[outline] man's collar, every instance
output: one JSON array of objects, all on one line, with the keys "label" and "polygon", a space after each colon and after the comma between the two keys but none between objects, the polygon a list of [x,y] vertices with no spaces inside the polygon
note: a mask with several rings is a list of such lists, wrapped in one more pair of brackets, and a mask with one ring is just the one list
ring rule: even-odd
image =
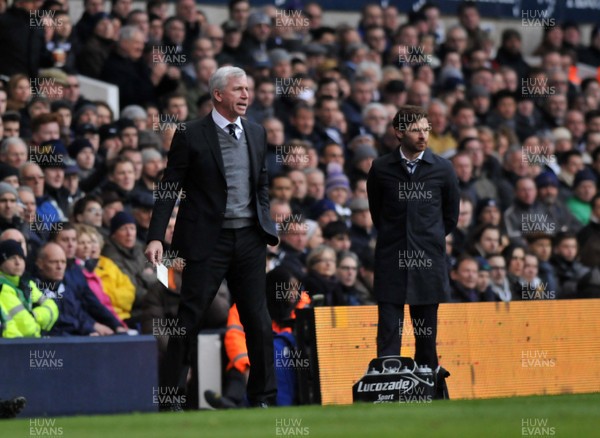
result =
[{"label": "man's collar", "polygon": [[[212,112],[211,112],[213,120],[217,126],[224,130],[226,130],[227,127],[231,122],[228,120],[223,116],[214,108],[213,108]],[[235,123],[237,127],[243,131],[243,127],[242,124],[241,119],[239,116],[233,123]]]},{"label": "man's collar", "polygon": [[[402,159],[407,161],[411,161],[404,155],[401,147],[399,147],[399,152]],[[413,161],[422,160],[424,155],[425,151],[422,151],[415,160],[411,160]]]}]

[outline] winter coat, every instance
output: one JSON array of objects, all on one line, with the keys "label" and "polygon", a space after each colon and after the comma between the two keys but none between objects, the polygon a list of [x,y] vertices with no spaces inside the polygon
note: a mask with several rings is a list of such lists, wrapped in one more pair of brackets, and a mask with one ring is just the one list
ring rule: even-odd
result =
[{"label": "winter coat", "polygon": [[126,325],[123,322],[119,317],[116,312],[113,306],[110,298],[104,290],[102,282],[99,276],[95,272],[91,272],[83,268],[83,263],[84,264],[82,260],[76,260],[77,265],[81,267],[83,275],[87,282],[87,284],[90,289],[98,299],[103,306],[124,326]]},{"label": "winter coat", "polygon": [[2,323],[2,329],[1,336],[5,338],[30,337],[40,338],[42,331],[50,330],[59,316],[58,308],[54,300],[43,295],[32,280],[22,277],[11,276],[1,273],[0,282],[0,319]]},{"label": "winter coat", "polygon": [[459,210],[459,195],[458,180],[450,162],[426,149],[413,174],[409,173],[400,155],[400,150],[396,150],[375,160],[371,168],[367,182],[370,213],[378,233],[375,255],[374,290],[378,301],[396,304],[425,305],[447,301],[449,292],[449,281],[446,267],[445,236],[456,228]]},{"label": "winter coat", "polygon": [[127,275],[108,257],[100,256],[93,272],[100,278],[103,289],[109,298],[114,309],[118,317],[123,320],[131,317],[131,311],[135,298],[135,287]]}]

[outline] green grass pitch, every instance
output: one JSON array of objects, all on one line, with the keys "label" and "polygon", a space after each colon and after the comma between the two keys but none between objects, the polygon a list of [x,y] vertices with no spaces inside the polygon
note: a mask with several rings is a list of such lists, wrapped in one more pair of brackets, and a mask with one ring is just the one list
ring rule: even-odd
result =
[{"label": "green grass pitch", "polygon": [[197,411],[181,413],[170,413],[61,417],[46,419],[51,426],[38,426],[42,419],[37,419],[38,429],[28,419],[0,420],[0,437],[5,438],[44,436],[60,436],[66,438],[220,438],[229,437],[242,438],[290,436],[301,436],[335,438],[408,437],[522,437],[526,436],[587,437],[600,437],[600,394],[538,396],[479,400],[456,400],[417,404],[358,404],[346,406],[304,406],[280,408],[219,411]]}]

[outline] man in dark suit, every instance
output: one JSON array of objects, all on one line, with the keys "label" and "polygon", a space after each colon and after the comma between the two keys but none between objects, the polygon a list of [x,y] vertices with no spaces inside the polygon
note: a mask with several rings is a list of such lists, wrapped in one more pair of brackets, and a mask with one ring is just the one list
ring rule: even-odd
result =
[{"label": "man in dark suit", "polygon": [[378,233],[375,258],[374,290],[378,303],[379,314],[377,340],[377,356],[399,355],[404,317],[404,305],[409,304],[415,338],[415,361],[420,365],[428,365],[433,371],[438,368],[436,341],[438,304],[449,299],[449,283],[445,260],[445,236],[452,232],[457,224],[459,209],[459,195],[458,180],[450,162],[434,154],[427,148],[430,128],[425,110],[416,106],[407,105],[400,108],[394,119],[395,134],[400,144],[396,150],[375,160],[370,170],[367,185],[370,212]]},{"label": "man in dark suit", "polygon": [[[214,298],[223,279],[227,279],[229,289],[238,308],[245,331],[251,368],[247,386],[248,399],[251,405],[264,407],[275,402],[276,394],[272,329],[266,303],[265,286],[266,244],[276,245],[278,241],[277,233],[269,213],[268,182],[265,164],[266,134],[263,128],[241,118],[248,106],[248,84],[245,72],[237,67],[222,67],[211,78],[209,84],[214,110],[205,118],[182,124],[174,136],[168,156],[168,164],[155,195],[156,200],[148,233],[146,256],[154,265],[161,261],[165,232],[176,198],[181,199],[170,251],[186,261],[182,276],[181,299],[177,316],[179,325],[186,336],[170,338],[167,352],[165,386],[183,388],[185,384],[186,370],[184,363],[189,360],[190,345],[195,340],[205,313]],[[170,406],[174,410],[179,410],[179,406]]]}]

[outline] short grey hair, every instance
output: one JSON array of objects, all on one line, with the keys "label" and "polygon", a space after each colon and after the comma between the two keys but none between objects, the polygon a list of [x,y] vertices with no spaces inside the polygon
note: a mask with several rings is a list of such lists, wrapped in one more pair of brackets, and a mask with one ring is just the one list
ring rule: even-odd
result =
[{"label": "short grey hair", "polygon": [[307,257],[306,262],[307,267],[310,271],[318,262],[318,260],[322,257],[324,253],[329,252],[336,258],[336,266],[337,264],[337,259],[335,250],[331,247],[326,245],[320,245],[312,250]]},{"label": "short grey hair", "polygon": [[241,77],[246,76],[246,72],[242,69],[238,67],[230,66],[225,66],[220,68],[213,74],[209,80],[209,92],[211,97],[214,101],[214,90],[222,90],[226,87],[228,82],[230,78],[235,77]]},{"label": "short grey hair", "polygon": [[503,159],[503,163],[507,163],[513,155],[518,153],[523,155],[523,151],[521,147],[513,145],[511,145],[505,153]]},{"label": "short grey hair", "polygon": [[374,71],[376,78],[377,82],[380,82],[382,78],[382,70],[379,64],[371,61],[363,61],[356,66],[355,76],[366,76],[366,71]]},{"label": "short grey hair", "polygon": [[0,156],[5,156],[8,151],[9,147],[13,145],[22,145],[27,151],[27,144],[19,137],[9,137],[5,139],[0,143]]},{"label": "short grey hair", "polygon": [[33,191],[30,186],[20,185],[17,189],[17,191],[18,193],[23,192],[28,192],[34,195]]},{"label": "short grey hair", "polygon": [[349,44],[346,48],[345,53],[345,58],[348,59],[354,55],[357,51],[363,49],[368,51],[369,50],[369,46],[363,43],[362,43],[357,42]]},{"label": "short grey hair", "polygon": [[448,107],[442,100],[435,98],[431,100],[427,108],[427,112],[433,105],[436,105],[440,107],[446,116],[448,113]]},{"label": "short grey hair", "polygon": [[546,140],[548,141],[555,142],[556,138],[552,131],[546,130],[541,130],[543,131],[538,131],[538,135],[531,135],[525,138],[535,137],[541,142]]},{"label": "short grey hair", "polygon": [[361,264],[359,258],[356,253],[355,253],[351,251],[342,251],[338,256],[336,266],[339,267],[339,266],[344,259],[349,258],[355,261],[357,265],[357,269]]},{"label": "short grey hair", "polygon": [[461,25],[457,24],[452,26],[446,31],[446,35],[448,35],[448,34],[458,30],[460,32],[464,35],[467,36],[467,32]]},{"label": "short grey hair", "polygon": [[388,114],[387,110],[383,104],[375,102],[372,102],[364,107],[364,108],[361,115],[364,120],[372,110],[379,110],[383,112],[387,117],[389,115]]},{"label": "short grey hair", "polygon": [[317,168],[305,168],[303,171],[305,174],[307,178],[311,175],[314,174],[319,174],[324,178],[325,178],[325,174],[321,169]]},{"label": "short grey hair", "polygon": [[121,118],[126,118],[131,120],[142,119],[147,119],[147,114],[144,108],[138,105],[130,105],[126,107],[121,111]]},{"label": "short grey hair", "polygon": [[133,25],[127,25],[125,26],[124,26],[120,29],[119,34],[118,40],[121,41],[127,41],[133,39],[134,35],[138,34],[136,33],[142,34],[142,32],[137,26]]}]

